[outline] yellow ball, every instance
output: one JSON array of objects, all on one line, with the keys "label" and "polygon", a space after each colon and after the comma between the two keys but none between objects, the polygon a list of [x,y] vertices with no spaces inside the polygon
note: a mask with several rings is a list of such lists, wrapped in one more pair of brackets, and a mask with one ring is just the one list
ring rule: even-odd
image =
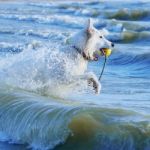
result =
[{"label": "yellow ball", "polygon": [[107,56],[107,57],[111,55],[112,50],[108,48],[103,48],[104,51],[106,56]]},{"label": "yellow ball", "polygon": [[[99,57],[102,56],[106,55],[106,57],[109,57],[111,54],[112,50],[108,48],[102,48],[102,49],[95,52],[95,56]],[[103,51],[103,52],[102,53],[102,51]]]}]

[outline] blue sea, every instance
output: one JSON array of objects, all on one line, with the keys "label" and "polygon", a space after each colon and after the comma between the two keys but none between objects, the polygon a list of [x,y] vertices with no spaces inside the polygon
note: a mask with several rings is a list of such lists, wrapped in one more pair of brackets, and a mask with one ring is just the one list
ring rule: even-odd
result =
[{"label": "blue sea", "polygon": [[[150,150],[150,1],[144,0],[128,1],[116,0],[98,1],[40,1],[36,2],[28,1],[4,1],[0,2],[0,142],[0,150],[25,150],[29,149],[38,150],[140,150]],[[83,86],[80,82],[75,85],[59,85],[58,81],[53,81],[52,76],[57,76],[61,68],[58,62],[60,59],[64,58],[66,62],[70,63],[61,51],[61,47],[67,44],[67,40],[75,33],[83,29],[88,18],[93,18],[94,26],[98,29],[103,29],[107,34],[106,38],[115,43],[115,47],[111,55],[108,59],[104,73],[101,80],[101,93],[97,95],[88,87]],[[98,62],[89,62],[88,71],[92,71],[99,77],[105,58],[101,58]],[[52,69],[56,70],[53,72],[49,71]],[[59,67],[54,68],[53,64]]]}]

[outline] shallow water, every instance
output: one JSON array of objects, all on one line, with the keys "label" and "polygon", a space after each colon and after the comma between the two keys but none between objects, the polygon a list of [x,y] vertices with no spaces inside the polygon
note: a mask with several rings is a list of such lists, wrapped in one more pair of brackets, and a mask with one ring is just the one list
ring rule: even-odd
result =
[{"label": "shallow water", "polygon": [[[48,2],[42,3],[26,2],[0,2],[0,142],[0,149],[5,150],[20,150],[33,149],[44,150],[48,149],[65,150],[150,150],[150,54],[150,1],[137,1],[133,2],[129,1],[107,1],[105,2],[99,1],[73,2]],[[59,65],[61,58],[67,59],[61,51],[61,46],[65,45],[70,36],[84,27],[86,21],[89,17],[93,18],[95,26],[99,29],[103,28],[109,32],[107,38],[115,43],[115,48],[113,53],[109,59],[101,83],[102,87],[100,95],[95,95],[91,89],[86,89],[78,83],[78,86],[72,85],[62,86],[53,79],[57,76],[61,69]],[[102,66],[103,60],[98,62],[93,62],[89,64],[88,70],[92,70],[98,77]],[[68,62],[68,71],[73,62]],[[71,93],[66,91],[73,89]],[[55,64],[56,70],[52,64]]]}]

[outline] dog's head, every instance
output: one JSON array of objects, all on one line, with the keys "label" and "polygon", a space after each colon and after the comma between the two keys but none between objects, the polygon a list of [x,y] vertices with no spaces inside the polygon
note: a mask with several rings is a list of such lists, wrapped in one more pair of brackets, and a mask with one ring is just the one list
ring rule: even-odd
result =
[{"label": "dog's head", "polygon": [[103,32],[101,30],[97,30],[93,25],[93,23],[91,19],[89,19],[86,27],[84,30],[75,36],[76,37],[74,42],[75,46],[81,49],[84,56],[86,58],[89,60],[95,60],[94,53],[98,50],[105,48],[109,48],[114,47],[114,44],[106,39],[104,36]]}]

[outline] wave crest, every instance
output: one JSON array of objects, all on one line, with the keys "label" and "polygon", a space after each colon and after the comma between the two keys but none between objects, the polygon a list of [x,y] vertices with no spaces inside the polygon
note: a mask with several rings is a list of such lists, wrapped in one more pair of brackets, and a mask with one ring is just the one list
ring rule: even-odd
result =
[{"label": "wave crest", "polygon": [[140,10],[132,10],[126,9],[122,9],[113,14],[107,14],[108,17],[111,18],[123,20],[143,20],[141,19],[145,20],[143,19],[148,19],[150,15],[150,14],[149,10],[142,10],[144,9]]}]

